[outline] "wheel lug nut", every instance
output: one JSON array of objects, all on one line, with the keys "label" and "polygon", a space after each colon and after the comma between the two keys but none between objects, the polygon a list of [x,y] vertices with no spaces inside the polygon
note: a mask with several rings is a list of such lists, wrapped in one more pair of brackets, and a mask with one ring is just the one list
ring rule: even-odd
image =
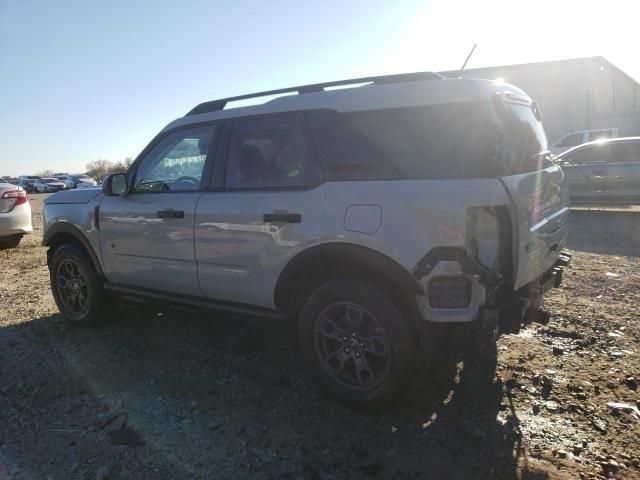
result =
[{"label": "wheel lug nut", "polygon": [[350,349],[348,348],[346,348],[345,351],[345,353],[349,354],[350,353]]},{"label": "wheel lug nut", "polygon": [[347,336],[343,337],[343,341],[347,341],[347,337],[345,337]]},{"label": "wheel lug nut", "polygon": [[354,355],[359,358],[360,357],[360,353],[358,352]]},{"label": "wheel lug nut", "polygon": [[359,343],[360,347],[364,347],[364,343],[360,343],[360,345]]}]

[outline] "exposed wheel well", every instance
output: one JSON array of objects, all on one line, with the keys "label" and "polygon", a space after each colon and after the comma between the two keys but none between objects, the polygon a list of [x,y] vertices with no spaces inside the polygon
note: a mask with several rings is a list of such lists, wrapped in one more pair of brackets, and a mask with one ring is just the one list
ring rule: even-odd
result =
[{"label": "exposed wheel well", "polygon": [[276,287],[274,300],[277,308],[292,319],[296,318],[305,300],[312,290],[325,281],[332,278],[353,278],[362,280],[371,284],[388,296],[409,322],[412,329],[416,327],[416,321],[420,316],[413,296],[423,293],[416,279],[403,267],[393,259],[371,249],[355,245],[335,243],[336,244],[325,244],[309,249],[292,259],[282,273]]}]

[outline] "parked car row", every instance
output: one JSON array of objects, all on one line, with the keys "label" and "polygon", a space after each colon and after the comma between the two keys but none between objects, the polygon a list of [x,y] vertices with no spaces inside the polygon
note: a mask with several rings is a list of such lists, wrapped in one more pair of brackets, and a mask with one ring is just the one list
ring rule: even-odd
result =
[{"label": "parked car row", "polygon": [[80,174],[72,175],[63,174],[50,177],[44,177],[32,175],[24,175],[19,177],[16,184],[20,186],[28,193],[47,193],[56,192],[62,190],[69,190],[77,188],[84,188],[95,187],[98,185],[97,181],[85,174]]}]

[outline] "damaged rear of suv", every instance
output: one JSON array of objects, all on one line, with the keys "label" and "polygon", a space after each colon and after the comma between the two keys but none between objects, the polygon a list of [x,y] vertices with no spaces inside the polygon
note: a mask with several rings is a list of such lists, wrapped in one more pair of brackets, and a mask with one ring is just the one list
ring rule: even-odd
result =
[{"label": "damaged rear of suv", "polygon": [[[286,89],[263,94],[292,93],[257,106],[227,109],[227,104],[250,96],[206,102],[167,126],[138,157],[128,172],[106,178],[101,194],[81,195],[72,191],[50,196],[45,205],[45,233],[54,297],[62,313],[74,323],[91,324],[109,309],[108,296],[117,293],[290,319],[297,324],[301,354],[319,384],[336,399],[355,408],[374,408],[391,403],[406,393],[434,343],[434,326],[469,325],[481,341],[517,331],[524,322],[548,320],[549,314],[538,307],[541,297],[551,287],[558,286],[570,257],[562,252],[567,237],[568,191],[562,168],[549,162],[546,139],[537,105],[519,88],[484,80],[444,79],[435,74],[425,73],[360,79]],[[328,90],[352,83],[358,87]]]}]

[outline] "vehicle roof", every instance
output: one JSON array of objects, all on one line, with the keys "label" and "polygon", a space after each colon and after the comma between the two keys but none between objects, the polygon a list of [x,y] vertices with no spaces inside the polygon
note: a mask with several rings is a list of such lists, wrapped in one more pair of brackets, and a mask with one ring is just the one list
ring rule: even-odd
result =
[{"label": "vehicle roof", "polygon": [[173,121],[164,128],[162,132],[181,126],[210,121],[263,114],[318,109],[330,109],[343,112],[374,110],[436,104],[482,101],[488,101],[495,92],[507,91],[526,96],[525,92],[514,86],[485,79],[456,79],[418,80],[384,84],[374,84],[290,95],[285,94],[262,104],[188,115]]},{"label": "vehicle roof", "polygon": [[558,155],[559,158],[568,155],[568,154],[577,150],[591,146],[601,146],[618,143],[636,143],[640,142],[640,136],[636,136],[634,137],[619,137],[608,139],[597,140],[588,142],[582,144],[571,148],[565,151]]}]

